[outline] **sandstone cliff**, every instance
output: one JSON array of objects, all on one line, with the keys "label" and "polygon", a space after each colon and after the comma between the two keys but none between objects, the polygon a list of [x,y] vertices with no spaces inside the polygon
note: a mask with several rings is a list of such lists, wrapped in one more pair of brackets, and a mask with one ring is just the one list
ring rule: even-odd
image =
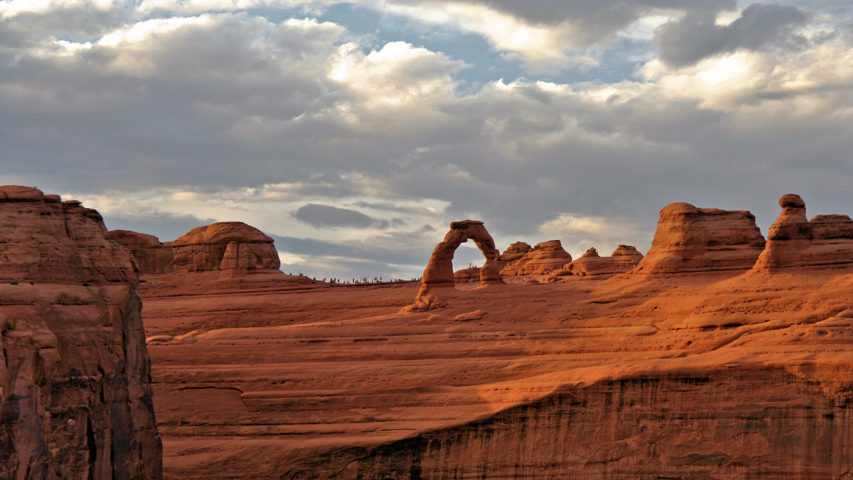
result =
[{"label": "sandstone cliff", "polygon": [[502,276],[546,275],[572,261],[571,255],[563,249],[560,240],[552,240],[539,243],[524,255],[506,265],[501,271]]},{"label": "sandstone cliff", "polygon": [[154,418],[150,380],[150,364],[145,344],[134,260],[126,249],[107,239],[103,220],[95,210],[84,208],[76,201],[61,202],[60,198],[28,187],[0,186],[0,344],[0,478],[31,479],[161,479],[162,450]]},{"label": "sandstone cliff", "polygon": [[142,274],[210,272],[219,271],[221,278],[239,277],[254,273],[279,274],[280,261],[272,239],[257,229],[241,222],[218,222],[207,226],[197,227],[186,234],[171,242],[160,243],[156,237],[131,231],[119,230],[109,231],[109,237],[130,249],[137,261]]},{"label": "sandstone cliff", "polygon": [[754,267],[758,271],[787,267],[853,264],[853,220],[845,215],[819,215],[808,221],[806,215],[805,203],[798,195],[788,194],[779,199],[779,203],[783,210],[769,231],[767,245]]},{"label": "sandstone cliff", "polygon": [[756,225],[754,216],[746,211],[728,211],[711,208],[698,208],[686,203],[677,203],[666,206],[662,209],[651,249],[632,273],[659,274],[729,270],[748,270],[753,266],[764,248],[765,241]]}]

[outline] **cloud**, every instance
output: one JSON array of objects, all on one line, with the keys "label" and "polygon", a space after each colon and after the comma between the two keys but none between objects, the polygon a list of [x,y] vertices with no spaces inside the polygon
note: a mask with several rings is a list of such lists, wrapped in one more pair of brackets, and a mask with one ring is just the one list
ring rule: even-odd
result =
[{"label": "cloud", "polygon": [[807,42],[806,38],[795,33],[795,29],[804,25],[809,16],[806,12],[793,5],[762,4],[758,3],[751,5],[742,11],[740,17],[726,25],[717,25],[715,12],[691,12],[680,19],[671,21],[658,29],[656,40],[660,44],[661,60],[670,66],[677,67],[687,66],[713,55],[733,52],[741,49],[753,51],[771,47],[784,48],[794,48],[803,47]]},{"label": "cloud", "polygon": [[338,228],[343,227],[361,229],[371,228],[386,229],[390,224],[388,220],[374,218],[354,210],[347,209],[318,204],[307,204],[292,213],[295,218],[317,228]]}]

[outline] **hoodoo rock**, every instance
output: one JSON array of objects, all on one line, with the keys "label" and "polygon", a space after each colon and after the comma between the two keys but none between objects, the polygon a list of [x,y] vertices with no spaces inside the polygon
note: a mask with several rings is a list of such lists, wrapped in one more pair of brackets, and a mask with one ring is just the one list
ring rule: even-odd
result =
[{"label": "hoodoo rock", "polygon": [[482,284],[501,283],[501,276],[497,261],[500,252],[495,248],[494,240],[480,221],[465,220],[451,223],[450,228],[443,241],[436,246],[422,277],[422,285],[414,304],[401,310],[405,313],[413,311],[425,310],[442,306],[444,302],[430,292],[430,286],[454,285],[455,279],[452,264],[453,257],[457,247],[471,238],[486,258],[484,265],[480,270],[480,280]]},{"label": "hoodoo rock", "polygon": [[161,243],[154,236],[122,230],[109,231],[109,237],[128,248],[136,258],[143,274],[208,272],[219,271],[224,278],[239,277],[254,273],[280,274],[280,261],[272,239],[253,227],[241,222],[218,222],[207,226],[197,227],[174,241]]},{"label": "hoodoo rock", "polygon": [[571,255],[563,249],[560,239],[538,243],[535,247],[521,257],[505,266],[501,271],[501,275],[506,276],[535,275],[546,275],[554,271],[559,269],[564,265],[572,261]]},{"label": "hoodoo rock", "polygon": [[853,263],[853,220],[847,215],[817,215],[810,222],[806,216],[805,202],[796,194],[788,194],[780,198],[779,205],[784,209],[769,230],[767,246],[753,268],[758,271],[787,267],[827,265],[840,265]]},{"label": "hoodoo rock", "polygon": [[729,211],[712,208],[699,208],[686,203],[673,203],[662,209],[651,249],[634,270],[633,273],[658,274],[750,269],[755,263],[764,248],[765,241],[756,225],[754,216],[749,211]]},{"label": "hoodoo rock", "polygon": [[0,478],[17,479],[67,478],[112,479],[153,479],[162,478],[162,447],[155,423],[151,392],[150,366],[137,291],[138,275],[131,253],[106,237],[106,229],[99,212],[28,187],[2,186],[0,192],[0,344]]},{"label": "hoodoo rock", "polygon": [[643,255],[638,252],[634,246],[619,245],[610,257],[601,257],[595,248],[591,248],[580,258],[563,267],[563,271],[565,271],[569,274],[579,276],[587,276],[611,274],[625,273],[636,267],[643,258]]}]

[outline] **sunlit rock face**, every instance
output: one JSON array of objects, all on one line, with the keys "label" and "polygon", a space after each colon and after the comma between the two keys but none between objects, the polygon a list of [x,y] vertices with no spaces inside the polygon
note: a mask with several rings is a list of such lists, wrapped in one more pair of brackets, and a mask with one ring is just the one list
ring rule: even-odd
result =
[{"label": "sunlit rock face", "polygon": [[207,226],[197,227],[186,234],[171,242],[160,243],[154,236],[123,230],[109,231],[110,238],[130,249],[139,264],[141,273],[147,274],[210,272],[219,271],[224,278],[238,277],[256,273],[280,274],[280,261],[272,239],[253,227],[241,222],[218,222]]},{"label": "sunlit rock face", "polygon": [[106,237],[106,229],[99,213],[74,201],[62,202],[57,195],[46,195],[32,187],[0,186],[0,338],[0,479],[156,479],[162,477],[162,447],[155,423],[151,393],[150,365],[141,316],[141,302],[137,294],[138,276],[136,265],[128,250]]},{"label": "sunlit rock face", "polygon": [[674,203],[662,208],[652,247],[633,272],[644,274],[664,274],[732,270],[750,270],[764,249],[765,241],[756,225],[754,216],[748,211],[729,211],[711,208],[698,208],[686,203]]},{"label": "sunlit rock face", "polygon": [[805,203],[797,194],[787,194],[778,201],[783,210],[770,229],[766,247],[755,266],[756,271],[768,271],[788,267],[846,265],[853,264],[853,221],[848,215],[819,215],[807,221]]},{"label": "sunlit rock face", "polygon": [[683,374],[654,374],[599,383],[588,387],[567,389],[530,404],[509,409],[486,419],[451,428],[428,432],[378,448],[350,465],[344,478],[372,480],[423,478],[532,478],[647,479],[670,478],[843,478],[853,460],[851,413],[843,401],[835,401],[822,393],[820,384],[807,382],[784,370],[732,368]]},{"label": "sunlit rock face", "polygon": [[509,262],[501,271],[501,275],[506,276],[539,275],[546,275],[554,271],[559,269],[564,265],[572,261],[571,255],[563,249],[562,245],[560,240],[552,240],[539,243],[534,247],[518,259]]}]

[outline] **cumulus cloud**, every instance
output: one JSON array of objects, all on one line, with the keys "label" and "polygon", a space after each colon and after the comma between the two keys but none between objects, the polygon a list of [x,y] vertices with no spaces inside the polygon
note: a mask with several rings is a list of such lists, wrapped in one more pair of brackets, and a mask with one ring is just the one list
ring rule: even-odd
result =
[{"label": "cumulus cloud", "polygon": [[[313,19],[272,20],[246,11],[240,2],[162,1],[146,13],[133,2],[109,4],[103,10],[73,1],[52,9],[6,14],[0,22],[0,149],[4,177],[75,196],[104,213],[111,228],[122,223],[169,240],[201,222],[241,220],[278,236],[310,241],[334,236],[339,253],[292,249],[290,260],[367,267],[417,274],[452,220],[483,219],[500,246],[559,238],[576,252],[628,242],[646,250],[661,206],[682,200],[704,207],[753,210],[764,230],[779,212],[775,199],[790,190],[818,200],[811,212],[849,214],[843,201],[853,177],[846,160],[853,143],[853,38],[848,28],[801,5],[756,4],[738,12],[730,1],[554,2],[500,2],[384,2],[369,6],[396,15],[435,14],[422,20],[481,35],[496,49],[526,56],[538,47],[558,63],[617,34],[647,43],[660,24],[661,56],[651,46],[636,69],[616,78],[583,83],[564,77],[495,78],[473,89],[460,89],[459,75],[482,66],[460,61],[453,50],[439,51],[407,41],[374,42],[353,34],[344,25]],[[41,22],[56,12],[87,14],[93,26],[87,33]],[[712,39],[700,45],[691,44],[691,22],[699,22],[695,34]],[[266,2],[267,7],[300,8],[300,2]],[[530,45],[512,44],[514,35],[533,35]],[[302,211],[308,223],[286,213]],[[589,27],[582,35],[574,24]]]}]

